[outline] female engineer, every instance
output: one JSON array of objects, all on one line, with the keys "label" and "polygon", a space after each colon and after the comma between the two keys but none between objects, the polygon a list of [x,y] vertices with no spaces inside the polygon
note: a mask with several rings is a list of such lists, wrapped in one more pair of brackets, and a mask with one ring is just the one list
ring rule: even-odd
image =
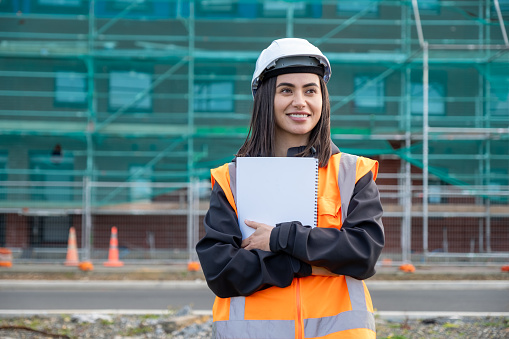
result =
[{"label": "female engineer", "polygon": [[214,338],[252,339],[257,338],[376,338],[375,323],[371,298],[363,280],[374,275],[376,264],[385,242],[381,218],[383,212],[375,180],[379,163],[370,159],[340,152],[330,139],[330,105],[326,84],[331,76],[330,63],[318,48],[303,39],[286,38],[273,41],[259,56],[251,85],[254,101],[249,134],[236,157],[260,156],[271,157],[316,157],[319,162],[318,187],[318,221],[315,229],[295,221],[282,220],[278,225],[266,225],[253,220],[246,220],[246,224],[256,231],[243,241],[237,218],[235,200],[235,160],[211,171],[213,187],[208,211],[204,219],[205,235],[197,244],[196,249],[209,287],[217,296],[213,306]]}]

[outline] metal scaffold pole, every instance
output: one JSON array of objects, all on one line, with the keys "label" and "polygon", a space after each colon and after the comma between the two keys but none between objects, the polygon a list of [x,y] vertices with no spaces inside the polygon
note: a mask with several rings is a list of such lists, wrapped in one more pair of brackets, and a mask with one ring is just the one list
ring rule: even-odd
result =
[{"label": "metal scaffold pole", "polygon": [[194,247],[194,228],[196,227],[195,222],[195,197],[196,193],[195,189],[194,166],[194,94],[195,87],[194,89],[195,47],[195,5],[194,1],[190,1],[190,12],[187,26],[189,39],[188,51],[189,55],[188,74],[188,116],[187,125],[188,131],[187,135],[188,149],[187,160],[188,182],[188,204],[187,229],[188,261],[191,262],[196,258]]},{"label": "metal scaffold pole", "polygon": [[422,199],[423,219],[423,252],[426,259],[428,255],[428,183],[429,185],[428,178],[429,142],[429,128],[428,113],[429,105],[428,107],[429,91],[429,75],[428,52],[428,44],[425,40],[423,43],[423,171],[423,195]]},{"label": "metal scaffold pole", "polygon": [[192,262],[195,256],[194,253],[194,248],[193,244],[194,240],[194,210],[195,202],[194,204],[195,196],[195,183],[191,181],[187,184],[188,196],[188,202],[187,221],[188,219],[187,226],[187,236],[188,258],[188,262]]},{"label": "metal scaffold pole", "polygon": [[[411,254],[411,235],[412,213],[412,190],[411,165],[409,161],[403,161],[400,170],[404,174],[404,178],[400,184],[404,187],[402,194],[403,211],[401,237],[402,262],[409,263],[412,261]],[[401,103],[402,111],[402,128],[405,132],[405,147],[406,159],[411,159],[411,87],[410,83],[411,75],[411,69],[408,65],[402,70],[401,85],[403,98]],[[411,42],[410,21],[411,17],[410,8],[406,7],[402,12],[402,22],[404,22],[404,29],[402,29],[402,40],[405,53],[410,56],[412,54],[410,40]]]},{"label": "metal scaffold pole", "polygon": [[422,222],[423,226],[422,233],[422,240],[424,260],[426,260],[428,255],[428,159],[428,149],[429,126],[428,117],[428,105],[429,85],[428,81],[429,73],[428,55],[429,49],[428,41],[424,41],[424,36],[422,28],[417,0],[412,0],[412,4],[416,27],[418,37],[420,46],[423,52],[423,73],[422,77],[423,89],[423,99],[422,138],[423,142],[422,147],[423,159],[422,174],[423,172],[422,189]]},{"label": "metal scaffold pole", "polygon": [[291,38],[295,37],[294,36],[294,3],[292,2],[288,2],[286,17],[286,37]]},{"label": "metal scaffold pole", "polygon": [[82,237],[83,261],[90,260],[91,256],[92,223],[91,208],[91,183],[93,179],[94,165],[94,152],[93,135],[97,122],[96,117],[97,105],[95,91],[95,62],[94,57],[95,27],[95,1],[91,0],[89,9],[88,30],[88,52],[86,59],[88,85],[87,100],[88,111],[87,112],[87,123],[85,132],[87,149],[86,156],[86,172],[83,178],[83,201],[82,224]]},{"label": "metal scaffold pole", "polygon": [[[402,255],[402,262],[411,262],[411,244],[412,202],[412,190],[411,167],[410,162],[405,161],[401,169],[404,174],[404,179],[402,183],[404,189],[402,198],[404,211],[403,212],[401,241]],[[411,149],[410,114],[410,89],[409,87],[410,69],[406,68],[404,72],[405,90],[405,135],[405,152],[408,160],[411,156],[410,147]]]},{"label": "metal scaffold pole", "polygon": [[85,176],[83,180],[83,205],[84,205],[82,213],[83,226],[82,227],[82,249],[83,253],[82,258],[83,261],[87,261],[91,259],[91,238],[92,234],[91,201],[91,183],[89,177]]}]

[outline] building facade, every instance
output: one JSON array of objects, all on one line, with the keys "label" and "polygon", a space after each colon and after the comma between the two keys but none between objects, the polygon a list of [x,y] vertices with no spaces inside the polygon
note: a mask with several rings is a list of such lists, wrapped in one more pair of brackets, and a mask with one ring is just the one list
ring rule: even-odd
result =
[{"label": "building facade", "polygon": [[343,151],[371,157],[380,161],[379,184],[384,205],[387,242],[383,257],[397,261],[473,260],[492,262],[509,258],[509,44],[506,30],[509,20],[508,0],[436,1],[366,1],[162,0],[2,0],[0,6],[0,246],[12,248],[19,260],[60,260],[65,253],[69,227],[76,227],[82,256],[104,258],[111,226],[119,227],[119,242],[126,259],[187,260],[199,235],[199,225],[207,207],[209,169],[231,160],[247,135],[252,101],[249,85],[258,53],[277,37],[303,37],[318,46],[332,63],[332,78],[328,86],[331,100],[332,139]]}]

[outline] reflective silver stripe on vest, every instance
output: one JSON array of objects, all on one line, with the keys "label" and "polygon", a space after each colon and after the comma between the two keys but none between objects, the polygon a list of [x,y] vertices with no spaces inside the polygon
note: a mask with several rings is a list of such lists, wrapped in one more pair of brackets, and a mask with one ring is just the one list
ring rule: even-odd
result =
[{"label": "reflective silver stripe on vest", "polygon": [[220,339],[282,339],[295,339],[295,325],[293,320],[253,320],[233,321],[218,321],[214,322],[215,339]]},{"label": "reflective silver stripe on vest", "polygon": [[342,331],[355,329],[366,328],[375,331],[375,319],[373,313],[366,311],[346,311],[334,316],[309,319],[304,319],[305,333],[305,338],[313,338],[320,337]]},{"label": "reflective silver stripe on vest", "polygon": [[219,339],[288,339],[295,339],[295,329],[294,321],[288,320],[245,320],[243,321],[218,321],[214,322],[214,327],[215,334],[214,338]]},{"label": "reflective silver stripe on vest", "polygon": [[245,306],[245,297],[231,297],[230,300],[230,310],[229,319],[232,320],[244,320]]},{"label": "reflective silver stripe on vest", "polygon": [[345,221],[347,215],[349,203],[353,193],[355,185],[357,156],[346,153],[341,153],[338,175],[338,185],[341,197],[342,223]]},{"label": "reflective silver stripe on vest", "polygon": [[236,196],[236,164],[233,162],[232,162],[228,164],[228,165],[230,180],[230,187],[233,197],[234,197],[235,205],[237,205]]},{"label": "reflective silver stripe on vest", "polygon": [[333,333],[352,329],[365,328],[375,331],[375,321],[374,314],[367,309],[366,299],[363,282],[347,276],[345,276],[352,308],[352,310],[344,312],[334,316],[318,318],[305,319],[304,324],[305,338],[311,338],[325,336]]},{"label": "reflective silver stripe on vest", "polygon": [[232,297],[230,300],[230,312],[228,321],[218,321],[214,322],[214,330],[215,334],[214,338],[235,339],[243,338],[250,339],[286,339],[295,337],[295,324],[293,320],[244,320],[245,308],[245,297]]},{"label": "reflective silver stripe on vest", "polygon": [[348,291],[352,308],[352,310],[357,311],[367,311],[367,306],[365,294],[364,285],[362,280],[358,280],[348,276],[345,276],[345,280],[347,284]]},{"label": "reflective silver stripe on vest", "polygon": [[294,321],[290,320],[253,320],[231,321],[217,321],[213,323],[213,330],[214,334],[213,338],[218,339],[287,339],[295,339],[295,328]]}]

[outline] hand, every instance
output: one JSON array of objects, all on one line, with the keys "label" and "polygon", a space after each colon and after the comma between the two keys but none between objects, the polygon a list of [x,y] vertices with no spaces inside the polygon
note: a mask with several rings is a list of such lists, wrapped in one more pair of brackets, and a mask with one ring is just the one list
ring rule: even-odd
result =
[{"label": "hand", "polygon": [[334,273],[323,267],[313,266],[312,267],[312,275],[329,276],[339,276],[339,275]]},{"label": "hand", "polygon": [[270,251],[270,235],[273,227],[265,224],[252,221],[248,220],[245,220],[245,224],[251,228],[255,229],[255,232],[247,238],[242,241],[241,247],[247,250],[258,249],[266,251]]}]

